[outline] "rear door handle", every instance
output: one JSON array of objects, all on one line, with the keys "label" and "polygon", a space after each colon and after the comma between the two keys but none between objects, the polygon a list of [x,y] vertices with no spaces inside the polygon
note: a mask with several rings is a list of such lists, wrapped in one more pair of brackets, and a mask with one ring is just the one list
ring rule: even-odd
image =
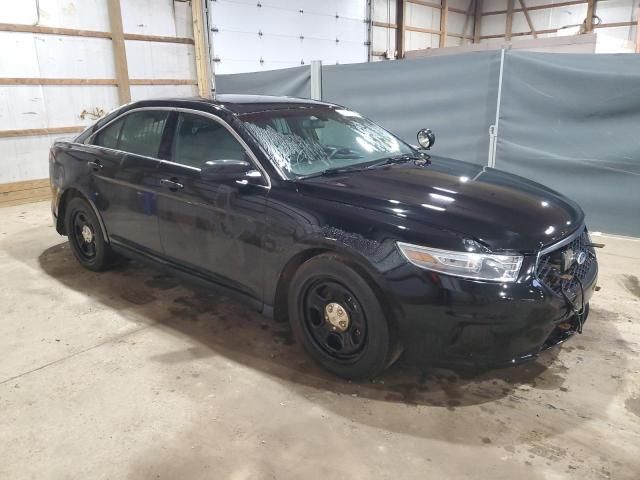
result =
[{"label": "rear door handle", "polygon": [[98,171],[103,168],[103,165],[98,161],[89,161],[87,164],[92,170],[97,171]]},{"label": "rear door handle", "polygon": [[163,186],[167,187],[170,191],[176,191],[184,188],[184,185],[181,183],[179,183],[177,178],[173,178],[169,179],[161,179],[160,182]]}]

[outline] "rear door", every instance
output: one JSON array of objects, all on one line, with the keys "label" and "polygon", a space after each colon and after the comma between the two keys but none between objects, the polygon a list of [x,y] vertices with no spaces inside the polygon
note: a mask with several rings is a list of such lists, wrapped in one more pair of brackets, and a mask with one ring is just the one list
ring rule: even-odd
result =
[{"label": "rear door", "polygon": [[[171,161],[163,161],[160,166],[160,180],[165,188],[163,194],[158,197],[158,209],[160,232],[165,255],[171,260],[199,272],[239,291],[257,298],[262,297],[262,239],[264,230],[266,198],[269,190],[266,173],[262,171],[246,145],[234,131],[221,120],[209,115],[181,112],[178,116],[172,144]],[[249,161],[256,166],[255,175],[244,179],[215,182],[201,179],[199,167],[208,161],[217,159],[240,159]]]},{"label": "rear door", "polygon": [[160,187],[158,173],[160,150],[165,127],[169,117],[169,112],[161,109],[142,109],[132,111],[99,131],[93,138],[95,157],[89,166],[94,170],[93,179],[95,194],[95,202],[102,216],[111,241],[133,248],[155,254],[161,254],[162,250],[159,234],[157,211],[157,192]]}]

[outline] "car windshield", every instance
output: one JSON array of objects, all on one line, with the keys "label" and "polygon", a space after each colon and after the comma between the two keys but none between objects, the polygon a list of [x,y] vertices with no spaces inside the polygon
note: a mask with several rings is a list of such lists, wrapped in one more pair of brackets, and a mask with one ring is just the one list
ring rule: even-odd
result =
[{"label": "car windshield", "polygon": [[241,117],[249,131],[256,137],[282,172],[290,179],[319,174],[334,169],[347,169],[367,166],[389,158],[414,153],[412,148],[379,126],[355,112],[337,108],[324,107],[289,110],[276,110],[245,115]]}]

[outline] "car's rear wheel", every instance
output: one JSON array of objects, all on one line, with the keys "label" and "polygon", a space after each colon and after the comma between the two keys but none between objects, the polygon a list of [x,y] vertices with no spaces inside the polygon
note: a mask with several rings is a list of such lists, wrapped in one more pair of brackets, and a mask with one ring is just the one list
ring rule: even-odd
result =
[{"label": "car's rear wheel", "polygon": [[97,217],[86,200],[77,197],[70,200],[65,209],[65,227],[71,249],[77,259],[82,266],[93,271],[102,271],[112,266],[117,257],[111,250],[104,237]]},{"label": "car's rear wheel", "polygon": [[341,257],[331,254],[323,254],[306,261],[293,276],[289,292],[289,317],[294,334],[315,360],[332,373],[347,379],[362,379],[375,377],[390,363],[392,347],[389,327],[381,305],[372,289],[362,277],[347,265]]}]

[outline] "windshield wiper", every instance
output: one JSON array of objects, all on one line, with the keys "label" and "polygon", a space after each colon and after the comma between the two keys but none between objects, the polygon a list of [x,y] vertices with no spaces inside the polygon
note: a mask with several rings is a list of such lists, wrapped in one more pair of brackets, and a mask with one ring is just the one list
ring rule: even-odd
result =
[{"label": "windshield wiper", "polygon": [[339,167],[329,168],[319,172],[311,174],[298,177],[298,179],[305,179],[317,177],[322,176],[328,176],[338,174],[356,172],[364,170],[365,168],[358,166],[354,166],[350,167]]},{"label": "windshield wiper", "polygon": [[428,158],[423,155],[407,153],[403,154],[386,158],[382,161],[369,166],[368,169],[372,168],[376,168],[390,165],[395,164],[403,163],[414,160],[425,160],[428,165],[429,161]]}]

